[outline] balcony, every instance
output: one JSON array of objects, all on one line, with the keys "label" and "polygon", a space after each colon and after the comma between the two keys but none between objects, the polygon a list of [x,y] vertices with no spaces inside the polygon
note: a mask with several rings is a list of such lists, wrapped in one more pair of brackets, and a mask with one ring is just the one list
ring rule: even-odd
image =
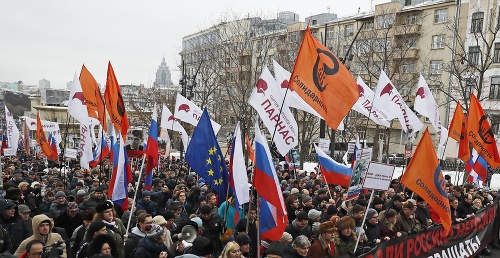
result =
[{"label": "balcony", "polygon": [[394,52],[393,57],[395,59],[418,59],[419,57],[419,48],[406,48],[402,49],[399,49]]},{"label": "balcony", "polygon": [[394,27],[394,35],[398,36],[403,35],[418,34],[422,33],[420,32],[421,28],[421,24],[409,24],[407,25],[398,25]]}]

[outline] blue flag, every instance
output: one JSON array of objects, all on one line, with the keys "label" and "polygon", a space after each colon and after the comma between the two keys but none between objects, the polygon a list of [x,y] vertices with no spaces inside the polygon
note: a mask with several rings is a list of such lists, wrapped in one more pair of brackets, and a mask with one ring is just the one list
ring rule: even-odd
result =
[{"label": "blue flag", "polygon": [[217,192],[219,203],[222,203],[226,198],[229,180],[228,179],[228,172],[225,161],[214,132],[208,112],[205,108],[201,117],[193,133],[192,138],[186,151],[185,158],[191,168],[200,176]]}]

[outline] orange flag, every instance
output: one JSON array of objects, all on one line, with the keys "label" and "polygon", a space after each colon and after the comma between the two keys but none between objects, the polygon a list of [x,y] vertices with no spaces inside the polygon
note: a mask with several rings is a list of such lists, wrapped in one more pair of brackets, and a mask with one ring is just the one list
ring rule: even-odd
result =
[{"label": "orange flag", "polygon": [[52,152],[50,145],[45,135],[41,121],[40,114],[38,114],[37,117],[37,121],[36,140],[39,145],[40,145],[41,149],[46,156],[49,157],[51,156]]},{"label": "orange flag", "polygon": [[496,169],[500,164],[500,159],[496,142],[494,135],[487,117],[484,112],[478,100],[474,94],[471,94],[470,101],[470,105],[468,114],[467,125],[467,133],[468,141],[471,142],[472,146],[478,153],[481,157],[485,159],[490,166]]},{"label": "orange flag", "polygon": [[105,112],[104,101],[100,92],[99,87],[96,81],[92,75],[83,64],[79,78],[88,112],[89,117],[95,118],[100,122],[103,127],[103,131],[107,131],[107,124],[105,118]]},{"label": "orange flag", "polygon": [[108,68],[106,86],[104,97],[106,105],[106,108],[113,124],[115,129],[122,134],[123,138],[126,139],[126,135],[129,127],[128,117],[125,108],[119,85],[115,76],[111,63],[108,63]]},{"label": "orange flag", "polygon": [[245,136],[247,148],[248,157],[252,162],[253,164],[254,162],[254,150],[253,150],[251,142],[249,138],[248,133],[246,133]]},{"label": "orange flag", "polygon": [[414,155],[409,164],[401,179],[401,183],[424,199],[437,213],[440,216],[443,227],[449,232],[451,225],[451,218],[450,207],[446,190],[446,181],[443,176],[432,140],[428,130],[426,129],[415,151]]},{"label": "orange flag", "polygon": [[347,69],[332,52],[312,36],[309,28],[307,28],[289,81],[290,88],[296,92],[301,98],[324,118],[327,125],[333,129],[337,129],[342,120],[348,113],[359,98],[359,91],[356,81]]},{"label": "orange flag", "polygon": [[469,143],[467,139],[466,119],[464,115],[462,107],[460,102],[458,102],[455,111],[454,115],[450,124],[450,127],[448,131],[448,136],[460,143],[459,144],[458,158],[467,163],[470,158]]}]

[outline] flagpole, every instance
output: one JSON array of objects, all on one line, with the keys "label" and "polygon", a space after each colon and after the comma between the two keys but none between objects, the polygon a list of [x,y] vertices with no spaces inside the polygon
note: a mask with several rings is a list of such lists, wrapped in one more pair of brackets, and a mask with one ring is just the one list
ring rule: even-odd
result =
[{"label": "flagpole", "polygon": [[260,257],[260,205],[259,194],[260,193],[256,192],[256,201],[257,207],[256,205],[257,211],[257,216],[256,218],[258,222],[259,222],[257,228],[256,226],[257,232],[257,245],[258,243],[257,252],[257,256],[255,257]]},{"label": "flagpole", "polygon": [[[361,236],[360,234],[361,230],[362,229],[363,229],[365,224],[368,212],[365,212],[361,227],[358,231],[357,234],[358,234],[355,247],[353,251],[354,252],[356,252]],[[374,194],[374,190],[372,190],[371,194],[367,207],[370,207],[370,205],[372,201]]]},{"label": "flagpole", "polygon": [[[139,172],[139,175],[137,183],[136,188],[134,195],[133,202],[134,206],[130,209],[130,213],[127,224],[126,231],[126,236],[128,236],[128,234],[131,222],[132,216],[133,211],[134,213],[134,208],[136,204],[137,193],[138,193],[142,175],[144,165],[146,157],[146,154],[143,154],[143,158],[141,168]],[[125,243],[124,244],[125,246]]]}]

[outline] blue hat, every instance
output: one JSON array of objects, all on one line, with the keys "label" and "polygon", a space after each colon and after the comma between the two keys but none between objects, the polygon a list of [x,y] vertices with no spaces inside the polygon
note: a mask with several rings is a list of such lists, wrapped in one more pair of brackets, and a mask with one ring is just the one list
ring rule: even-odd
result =
[{"label": "blue hat", "polygon": [[151,192],[147,190],[144,190],[142,193],[142,197],[150,196],[149,197],[151,196]]}]

